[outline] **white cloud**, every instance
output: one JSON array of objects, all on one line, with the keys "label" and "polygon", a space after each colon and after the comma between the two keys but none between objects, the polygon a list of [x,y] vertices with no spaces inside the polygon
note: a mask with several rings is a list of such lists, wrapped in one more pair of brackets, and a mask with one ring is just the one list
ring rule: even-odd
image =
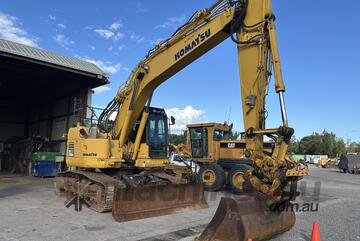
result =
[{"label": "white cloud", "polygon": [[123,24],[120,22],[115,22],[110,25],[110,30],[114,30],[114,31],[118,30],[118,29],[123,27]]},{"label": "white cloud", "polygon": [[130,35],[130,40],[131,40],[137,43],[141,43],[145,41],[145,38],[141,36],[134,33]]},{"label": "white cloud", "polygon": [[53,37],[54,41],[62,47],[66,49],[69,49],[70,46],[76,43],[72,40],[71,40],[64,35],[62,34],[58,34]]},{"label": "white cloud", "polygon": [[117,32],[112,39],[116,42],[117,41],[123,38],[124,36],[124,34],[120,32]]},{"label": "white cloud", "polygon": [[36,47],[37,47],[36,39],[33,38],[28,36],[27,32],[19,27],[18,18],[0,12],[0,38],[1,38],[12,41],[31,46]]},{"label": "white cloud", "polygon": [[119,45],[118,48],[119,51],[123,50],[125,46],[126,45]]},{"label": "white cloud", "polygon": [[92,63],[96,65],[105,72],[109,74],[115,74],[120,71],[129,71],[129,68],[122,66],[123,65],[119,63],[117,64],[113,64],[112,62],[108,61],[94,60],[86,58],[81,58],[80,56],[80,59],[82,59],[85,61]]},{"label": "white cloud", "polygon": [[93,89],[95,95],[110,91],[111,89],[109,86],[105,85],[104,86],[100,86],[96,88]]},{"label": "white cloud", "polygon": [[49,17],[49,19],[53,21],[56,20],[56,16],[50,14]]},{"label": "white cloud", "polygon": [[108,49],[108,51],[112,51],[114,49],[113,46],[110,46]]},{"label": "white cloud", "polygon": [[111,31],[106,29],[96,29],[93,31],[99,35],[99,36],[104,38],[107,39],[108,39],[114,36],[114,32]]},{"label": "white cloud", "polygon": [[156,26],[155,25],[155,29],[162,28],[171,28],[176,29],[185,23],[186,19],[186,17],[187,16],[183,15],[179,17],[172,17],[168,18],[165,22]]},{"label": "white cloud", "polygon": [[116,42],[123,38],[124,38],[125,34],[121,32],[115,32],[108,29],[94,29],[94,32],[98,34],[99,36],[108,40],[109,39],[111,39]]},{"label": "white cloud", "polygon": [[96,49],[96,47],[92,45],[88,45],[89,49],[94,50]]},{"label": "white cloud", "polygon": [[56,25],[58,26],[58,27],[62,29],[66,29],[68,27],[64,24],[60,23]]},{"label": "white cloud", "polygon": [[175,125],[174,124],[171,128],[172,131],[178,133],[186,129],[186,125],[189,124],[193,123],[195,121],[199,121],[203,118],[205,117],[205,111],[196,109],[191,106],[187,106],[183,109],[178,108],[174,108],[166,109],[166,114],[167,112],[168,117],[173,116],[176,118]]}]

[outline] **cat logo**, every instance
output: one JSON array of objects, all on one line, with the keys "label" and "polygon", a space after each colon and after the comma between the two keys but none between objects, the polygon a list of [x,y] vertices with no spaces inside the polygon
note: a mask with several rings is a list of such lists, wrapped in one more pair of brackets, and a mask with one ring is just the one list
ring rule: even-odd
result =
[{"label": "cat logo", "polygon": [[228,148],[235,148],[235,143],[228,143]]}]

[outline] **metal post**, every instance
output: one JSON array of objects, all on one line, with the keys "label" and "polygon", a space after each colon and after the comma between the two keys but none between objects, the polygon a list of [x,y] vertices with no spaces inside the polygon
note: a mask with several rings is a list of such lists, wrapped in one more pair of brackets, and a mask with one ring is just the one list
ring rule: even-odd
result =
[{"label": "metal post", "polygon": [[149,114],[149,110],[152,98],[152,93],[149,99],[146,106],[145,111],[143,111],[141,120],[136,136],[134,144],[134,151],[132,155],[132,160],[135,161],[136,161],[137,157],[141,142],[142,137],[145,129]]},{"label": "metal post", "polygon": [[279,98],[281,110],[282,119],[283,123],[284,126],[288,126],[288,122],[286,110],[285,105],[284,95],[282,94],[285,92],[280,91],[279,94]]}]

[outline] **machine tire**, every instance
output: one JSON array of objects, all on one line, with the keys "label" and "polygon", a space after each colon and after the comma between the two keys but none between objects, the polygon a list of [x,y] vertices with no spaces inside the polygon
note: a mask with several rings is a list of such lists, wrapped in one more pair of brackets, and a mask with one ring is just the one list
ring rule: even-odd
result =
[{"label": "machine tire", "polygon": [[242,192],[242,186],[244,181],[243,176],[243,174],[251,167],[247,165],[235,165],[230,171],[228,175],[228,178],[227,183],[229,184],[230,188],[234,194],[238,194]]},{"label": "machine tire", "polygon": [[[206,164],[201,166],[197,176],[199,184],[200,183],[204,183],[205,185],[205,190],[208,191],[215,192],[220,190],[224,187],[226,180],[226,176],[225,172],[221,166],[217,164]],[[207,179],[208,181],[204,180]]]}]

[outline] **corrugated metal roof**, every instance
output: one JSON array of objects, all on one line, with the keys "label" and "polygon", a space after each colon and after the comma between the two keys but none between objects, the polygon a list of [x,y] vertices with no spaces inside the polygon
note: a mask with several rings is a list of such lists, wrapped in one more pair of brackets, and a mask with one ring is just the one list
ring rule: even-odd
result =
[{"label": "corrugated metal roof", "polygon": [[91,63],[72,57],[63,56],[46,50],[33,47],[2,39],[0,39],[0,52],[27,58],[33,60],[55,65],[91,74],[98,75],[97,77],[101,79],[108,79],[108,75],[99,68],[95,64]]}]

